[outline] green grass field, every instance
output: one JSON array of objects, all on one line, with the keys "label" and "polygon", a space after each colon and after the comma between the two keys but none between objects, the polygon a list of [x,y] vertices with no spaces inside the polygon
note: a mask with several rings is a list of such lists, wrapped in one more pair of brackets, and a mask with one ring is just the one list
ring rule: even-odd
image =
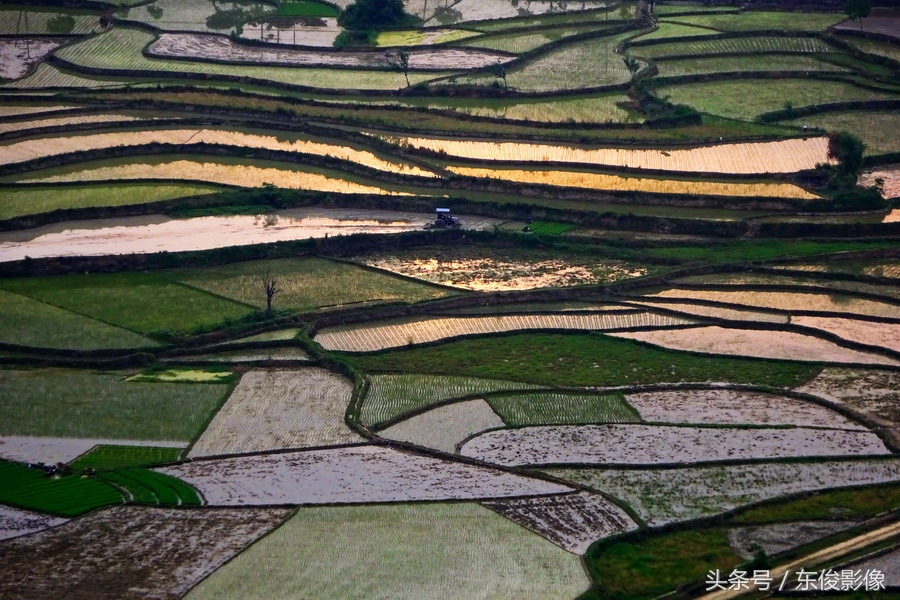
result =
[{"label": "green grass field", "polygon": [[784,109],[789,102],[795,108],[831,102],[899,99],[900,95],[866,89],[842,82],[799,79],[750,80],[691,83],[659,86],[655,92],[660,96],[668,96],[672,102],[691,105],[701,112],[737,119],[750,120],[764,113]]},{"label": "green grass field", "polygon": [[529,225],[529,228],[533,233],[541,235],[560,235],[577,228],[575,224],[544,221],[536,221]]},{"label": "green grass field", "polygon": [[679,37],[702,37],[716,34],[718,32],[708,29],[685,24],[669,22],[660,22],[657,29],[653,31],[634,38],[634,41],[639,42]]},{"label": "green grass field", "polygon": [[553,392],[538,392],[525,394],[488,396],[486,401],[508,426],[549,425],[637,422],[641,420],[636,410],[627,403],[621,394],[577,394]]},{"label": "green grass field", "polygon": [[[656,58],[666,56],[711,55],[725,53],[818,53],[833,52],[837,50],[820,39],[807,37],[761,37],[743,37],[705,40],[701,38],[696,40],[681,41],[643,46],[638,44],[631,47],[629,52],[640,57]],[[640,41],[644,38],[639,38],[635,41]]]},{"label": "green grass field", "polygon": [[668,248],[649,248],[644,251],[652,256],[689,261],[734,262],[754,261],[789,256],[807,256],[831,254],[841,252],[858,251],[888,247],[890,243],[879,241],[816,241],[808,240],[798,241],[773,239],[771,240],[743,240],[705,246],[696,246],[684,245]]},{"label": "green grass field", "polygon": [[669,20],[679,23],[709,28],[725,32],[736,31],[771,30],[788,30],[823,31],[844,19],[845,15],[841,13],[820,13],[804,12],[802,15],[787,11],[745,11],[740,13],[730,14],[713,14],[670,17]]},{"label": "green grass field", "polygon": [[589,587],[579,558],[493,512],[474,503],[429,503],[425,504],[336,507],[301,507],[291,519],[211,575],[185,597],[189,600],[220,599],[228,596],[248,600],[275,598],[339,598],[347,600],[378,598],[414,598],[430,600],[449,598],[511,598],[572,599]]},{"label": "green grass field", "polygon": [[849,35],[838,35],[839,39],[855,47],[864,52],[889,58],[895,61],[900,61],[900,47],[885,41],[867,39]]},{"label": "green grass field", "polygon": [[349,264],[317,258],[302,258],[238,263],[217,267],[166,272],[165,276],[204,290],[261,308],[266,308],[266,299],[261,278],[269,267],[281,291],[274,297],[274,304],[277,309],[308,310],[320,307],[371,301],[394,302],[416,302],[443,297],[455,292],[414,282]]},{"label": "green grass field", "polygon": [[97,470],[109,470],[121,468],[175,462],[181,457],[182,448],[143,446],[110,445],[99,445],[72,461],[69,465],[75,472],[90,468]]},{"label": "green grass field", "polygon": [[201,385],[158,383],[128,383],[123,381],[125,373],[95,373],[79,370],[42,369],[38,370],[0,370],[0,435],[96,438],[115,439],[189,441],[198,434],[230,388],[226,385]]},{"label": "green grass field", "polygon": [[459,45],[470,47],[481,48],[515,53],[519,54],[530,51],[552,42],[582,33],[596,30],[596,25],[571,26],[542,30],[538,32],[526,32],[487,36],[465,42]]},{"label": "green grass field", "polygon": [[823,519],[832,519],[837,516],[847,519],[863,519],[900,508],[900,482],[891,484],[822,492],[803,498],[760,506],[740,513],[731,520],[737,524],[748,524]]},{"label": "green grass field", "polygon": [[109,348],[143,348],[158,345],[154,341],[123,328],[113,326],[16,293],[0,290],[0,304],[4,308],[0,313],[0,342],[19,345],[47,348],[92,349]]},{"label": "green grass field", "polygon": [[99,478],[125,490],[133,496],[133,501],[140,504],[171,506],[200,506],[202,501],[198,493],[193,487],[178,479],[165,474],[145,469],[135,468],[124,468],[113,471],[99,473]]},{"label": "green grass field", "polygon": [[723,529],[706,529],[652,535],[640,541],[622,541],[591,547],[585,555],[585,565],[593,580],[602,584],[605,599],[616,600],[654,598],[680,585],[704,578],[710,570],[719,569],[728,573],[743,560],[729,546],[727,532]]},{"label": "green grass field", "polygon": [[308,0],[282,2],[276,14],[281,16],[298,17],[337,18],[341,11],[336,7],[330,4]]},{"label": "green grass field", "polygon": [[24,464],[10,462],[0,459],[0,502],[38,511],[65,516],[76,516],[99,507],[121,503],[125,500],[122,495],[116,488],[96,479],[70,475],[57,478],[48,477],[41,469],[30,469]]},{"label": "green grass field", "polygon": [[152,273],[122,272],[113,274],[88,274],[12,279],[2,280],[0,287],[53,305],[140,333],[164,331],[184,331],[212,325],[246,315],[254,308],[179,284]]},{"label": "green grass field", "polygon": [[353,357],[353,361],[365,370],[447,374],[525,382],[553,386],[610,386],[693,381],[723,381],[783,387],[792,387],[808,380],[821,370],[815,366],[793,362],[695,356],[687,353],[661,349],[597,334],[519,334],[457,341],[436,346]]},{"label": "green grass field", "polygon": [[0,187],[0,219],[7,219],[20,216],[43,213],[61,209],[69,209],[131,205],[142,204],[184,197],[214,193],[222,189],[216,186],[199,184],[184,184],[120,183],[118,184],[93,184],[77,186],[46,186]]},{"label": "green grass field", "polygon": [[657,62],[660,77],[736,72],[797,71],[810,72],[814,71],[837,72],[848,71],[845,67],[822,61],[812,56],[782,55],[762,54],[753,55],[671,60],[661,60]]},{"label": "green grass field", "polygon": [[789,125],[816,127],[830,132],[849,131],[861,139],[866,144],[865,155],[871,155],[900,152],[900,140],[896,134],[900,126],[900,114],[896,111],[849,111],[811,115],[787,121],[780,122]]}]

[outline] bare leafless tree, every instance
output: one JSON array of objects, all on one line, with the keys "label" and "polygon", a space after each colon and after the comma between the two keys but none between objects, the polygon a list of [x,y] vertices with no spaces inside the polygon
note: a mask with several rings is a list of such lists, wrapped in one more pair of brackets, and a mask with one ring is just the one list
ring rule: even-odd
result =
[{"label": "bare leafless tree", "polygon": [[277,285],[277,281],[271,273],[271,268],[267,266],[263,280],[266,297],[266,303],[267,305],[266,312],[271,314],[274,297],[280,290]]}]

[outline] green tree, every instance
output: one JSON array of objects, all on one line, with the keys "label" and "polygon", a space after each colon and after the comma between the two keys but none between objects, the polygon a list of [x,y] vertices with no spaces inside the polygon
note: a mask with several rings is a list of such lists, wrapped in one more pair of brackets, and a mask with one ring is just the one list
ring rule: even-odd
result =
[{"label": "green tree", "polygon": [[402,0],[358,0],[350,4],[339,18],[338,22],[342,27],[353,30],[376,30],[403,25],[408,22],[409,15],[404,12],[404,6]]},{"label": "green tree", "polygon": [[844,11],[850,20],[859,20],[860,30],[862,30],[862,19],[868,16],[871,10],[871,4],[870,0],[847,0],[844,6]]},{"label": "green tree", "polygon": [[833,134],[829,137],[828,148],[828,158],[837,161],[837,169],[838,173],[844,176],[852,176],[854,183],[862,167],[865,145],[858,137],[846,132],[838,132]]}]

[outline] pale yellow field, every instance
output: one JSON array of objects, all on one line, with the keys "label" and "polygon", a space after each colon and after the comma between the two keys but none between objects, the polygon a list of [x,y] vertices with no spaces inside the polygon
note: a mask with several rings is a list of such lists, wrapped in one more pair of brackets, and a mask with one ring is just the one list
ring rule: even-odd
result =
[{"label": "pale yellow field", "polygon": [[304,139],[283,140],[271,135],[250,134],[239,131],[210,129],[161,129],[161,130],[127,131],[108,133],[96,133],[63,137],[33,139],[0,146],[0,164],[11,164],[70,152],[155,143],[186,145],[203,143],[274,150],[327,156],[352,162],[379,170],[428,177],[436,177],[434,173],[409,165],[387,161],[370,152],[345,146]]},{"label": "pale yellow field", "polygon": [[679,172],[751,174],[760,173],[788,173],[815,167],[819,163],[827,162],[827,138],[789,139],[780,141],[714,145],[685,149],[666,149],[586,148],[510,142],[497,142],[385,136],[387,140],[396,143],[472,159],[500,161],[551,162],[605,165]]},{"label": "pale yellow field", "polygon": [[460,175],[483,178],[566,187],[623,191],[638,191],[654,193],[754,197],[766,197],[808,199],[813,199],[818,197],[795,185],[784,183],[745,183],[667,180],[567,171],[491,169],[456,166],[448,166],[449,170]]}]

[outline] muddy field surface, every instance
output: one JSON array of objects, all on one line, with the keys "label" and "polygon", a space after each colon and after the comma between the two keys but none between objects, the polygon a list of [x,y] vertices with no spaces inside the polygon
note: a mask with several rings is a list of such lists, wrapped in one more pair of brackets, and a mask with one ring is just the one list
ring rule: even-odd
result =
[{"label": "muddy field surface", "polygon": [[467,442],[459,449],[462,455],[505,466],[573,463],[588,464],[652,464],[695,463],[739,459],[757,459],[814,456],[853,456],[890,454],[882,441],[871,432],[795,428],[789,429],[752,429],[677,427],[644,425],[617,425],[543,426],[487,432]]},{"label": "muddy field surface", "polygon": [[609,335],[637,340],[672,349],[735,356],[838,363],[878,364],[900,366],[900,361],[879,355],[848,349],[826,340],[793,332],[733,329],[713,326],[687,329],[610,333]]},{"label": "muddy field surface", "polygon": [[[796,316],[791,319],[792,324],[814,328],[836,335],[844,339],[857,342],[876,346],[900,352],[900,323],[885,323],[862,321],[853,319],[818,317]],[[897,314],[900,315],[900,307]]]},{"label": "muddy field surface", "polygon": [[0,505],[0,540],[18,537],[60,525],[69,520],[65,518],[55,517],[34,512]]},{"label": "muddy field surface", "polygon": [[249,509],[185,510],[136,507],[116,507],[99,512],[46,531],[0,544],[3,560],[0,564],[0,596],[6,600],[32,600],[39,598],[110,600],[136,599],[173,600],[181,597],[192,587],[255,540],[279,524],[289,513],[284,509]]},{"label": "muddy field surface", "polygon": [[894,165],[887,165],[874,169],[863,172],[860,176],[859,184],[865,186],[872,186],[878,178],[883,179],[884,185],[884,192],[883,194],[885,198],[895,198],[900,197],[900,164]]},{"label": "muddy field surface", "polygon": [[884,582],[886,586],[900,586],[900,547],[895,547],[893,550],[875,557],[870,558],[866,560],[852,564],[852,569],[856,570],[860,570],[864,572],[868,570],[880,570],[885,576]]},{"label": "muddy field surface", "polygon": [[244,23],[241,38],[257,41],[261,41],[272,44],[298,45],[331,48],[335,40],[342,31],[335,18],[270,18]]},{"label": "muddy field surface", "polygon": [[755,554],[755,546],[761,547],[769,557],[774,555],[803,545],[850,528],[860,523],[860,521],[841,521],[803,521],[734,528],[728,530],[729,545],[743,558],[752,559]]},{"label": "muddy field surface", "polygon": [[482,504],[509,519],[537,533],[557,545],[576,554],[584,554],[593,541],[635,529],[637,525],[624,510],[602,496],[588,492],[580,492],[575,494],[486,502]]},{"label": "muddy field surface", "polygon": [[0,440],[0,457],[13,461],[24,462],[44,462],[50,464],[61,462],[68,463],[97,445],[120,445],[183,448],[187,446],[187,442],[175,441],[169,442],[163,441],[115,439],[48,437],[26,436],[2,436]]},{"label": "muddy field surface", "polygon": [[379,436],[388,439],[404,441],[417,445],[454,454],[457,445],[470,436],[484,430],[504,426],[504,422],[483,399],[478,399],[439,407],[400,422],[379,432]]},{"label": "muddy field surface", "polygon": [[815,378],[796,390],[824,398],[843,405],[853,411],[871,419],[883,427],[895,445],[900,446],[900,372],[874,369],[826,368]]},{"label": "muddy field surface", "polygon": [[[343,67],[390,68],[393,57],[383,51],[341,52],[243,46],[236,44],[226,37],[211,35],[163,34],[145,50],[149,55],[161,58],[184,58],[227,61],[251,64],[281,65],[294,67],[301,66],[338,66]],[[424,48],[409,50],[409,68],[416,70],[441,70],[482,68],[513,59],[511,55],[486,50],[453,48],[435,49]]]},{"label": "muddy field surface", "polygon": [[629,394],[626,399],[639,413],[643,420],[667,423],[787,425],[864,430],[865,426],[849,419],[837,412],[810,402],[778,395],[738,390],[716,389],[712,390],[675,390]]},{"label": "muddy field surface", "polygon": [[14,38],[0,40],[0,77],[8,79],[16,79],[26,75],[33,65],[41,61],[48,54],[68,40],[64,38],[33,38],[27,39]]},{"label": "muddy field surface", "polygon": [[239,457],[193,462],[159,470],[185,480],[199,489],[211,506],[285,505],[459,499],[479,499],[565,493],[573,490],[565,486],[488,468],[437,459],[375,446],[356,446],[345,448]]}]

